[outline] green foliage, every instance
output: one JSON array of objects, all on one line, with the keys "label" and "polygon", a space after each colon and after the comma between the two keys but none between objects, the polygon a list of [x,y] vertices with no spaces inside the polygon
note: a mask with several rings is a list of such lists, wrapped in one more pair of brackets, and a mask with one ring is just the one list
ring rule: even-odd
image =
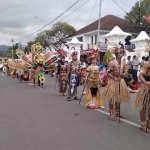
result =
[{"label": "green foliage", "polygon": [[29,54],[30,50],[27,45],[24,50],[25,55],[26,54]]},{"label": "green foliage", "polygon": [[35,44],[35,41],[29,41],[27,44],[28,49],[31,50],[31,45]]},{"label": "green foliage", "polygon": [[31,51],[31,45],[35,44],[35,42],[33,41],[29,41],[27,44],[27,45],[24,50],[25,55],[26,54],[29,54]]},{"label": "green foliage", "polygon": [[134,5],[129,13],[126,13],[125,19],[129,21],[131,24],[132,25],[137,26],[138,24],[139,30],[144,30],[149,33],[150,31],[150,24],[148,23],[147,23],[146,19],[146,15],[149,14],[150,14],[150,0],[143,0],[141,1],[140,14],[140,18],[141,24],[139,28],[139,2],[137,2],[136,1],[135,6]]},{"label": "green foliage", "polygon": [[104,56],[103,59],[103,65],[107,65],[108,64],[108,60],[113,58],[113,56],[111,52],[109,51],[111,50],[107,50],[107,51]]},{"label": "green foliage", "polygon": [[1,50],[0,52],[0,57],[3,57],[4,55],[4,54]]},{"label": "green foliage", "polygon": [[65,38],[66,38],[71,35],[73,35],[76,31],[74,27],[66,23],[58,22],[57,24],[53,25],[52,29],[50,30],[42,31],[44,32],[39,33],[35,39],[35,42],[39,42],[42,46],[43,44],[43,47],[49,47],[50,45],[54,47],[57,51],[61,46],[63,44],[65,44]]}]

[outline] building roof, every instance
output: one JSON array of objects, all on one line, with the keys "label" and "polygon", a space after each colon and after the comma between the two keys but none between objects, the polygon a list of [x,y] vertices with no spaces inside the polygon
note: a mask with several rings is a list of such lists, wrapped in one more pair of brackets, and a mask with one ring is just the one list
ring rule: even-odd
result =
[{"label": "building roof", "polygon": [[[101,23],[100,21],[101,24],[100,25],[100,30],[104,30],[111,31],[115,26],[119,26],[124,32],[137,33],[139,32],[136,26],[131,26],[127,20],[123,19],[113,15],[108,15],[100,19]],[[94,22],[79,30],[75,33],[75,35],[79,35],[85,33],[97,30],[98,28],[98,20]]]},{"label": "building roof", "polygon": [[65,44],[82,44],[82,42],[81,42],[75,37],[73,37],[72,40]]}]

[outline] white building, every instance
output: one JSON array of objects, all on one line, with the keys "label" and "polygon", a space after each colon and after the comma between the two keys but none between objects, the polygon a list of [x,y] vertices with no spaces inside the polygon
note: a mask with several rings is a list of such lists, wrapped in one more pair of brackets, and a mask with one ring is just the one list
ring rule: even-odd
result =
[{"label": "white building", "polygon": [[[134,48],[135,48],[134,44],[131,44],[130,41],[131,40],[136,38],[139,32],[137,28],[130,25],[129,22],[123,19],[113,15],[108,15],[102,18],[101,19],[100,32],[100,37],[99,42],[100,41],[99,45],[101,53],[101,57],[103,57],[104,54],[102,53],[106,52],[107,48],[107,39],[101,37],[102,36],[109,33],[115,26],[119,26],[119,27],[122,31],[127,32],[131,34],[131,36],[129,36],[123,41],[121,42],[125,43],[125,47],[129,52],[131,51],[132,53]],[[71,39],[74,37],[77,37],[79,41],[83,42],[81,49],[81,54],[84,53],[84,50],[88,50],[92,49],[92,45],[95,44],[97,44],[98,25],[98,20],[94,22],[77,31],[74,35],[74,36],[68,38]]]}]

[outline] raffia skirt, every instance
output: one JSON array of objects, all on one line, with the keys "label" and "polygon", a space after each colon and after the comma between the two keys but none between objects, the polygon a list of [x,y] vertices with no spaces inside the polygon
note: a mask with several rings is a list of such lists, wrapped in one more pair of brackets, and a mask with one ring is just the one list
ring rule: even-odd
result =
[{"label": "raffia skirt", "polygon": [[149,87],[148,87],[144,84],[142,84],[136,96],[136,98],[134,102],[134,111],[137,107],[138,108],[142,109],[144,107],[148,108],[150,105],[150,91]]},{"label": "raffia skirt", "polygon": [[[112,101],[114,102],[118,101],[119,97],[120,97],[120,98],[119,102],[122,103],[129,103],[130,101],[130,96],[129,91],[125,82],[124,79],[121,79],[120,83],[114,80],[110,79],[109,78],[108,83],[104,89],[104,91],[102,95],[104,99],[108,98],[107,99]],[[120,91],[119,89],[120,86]]]}]

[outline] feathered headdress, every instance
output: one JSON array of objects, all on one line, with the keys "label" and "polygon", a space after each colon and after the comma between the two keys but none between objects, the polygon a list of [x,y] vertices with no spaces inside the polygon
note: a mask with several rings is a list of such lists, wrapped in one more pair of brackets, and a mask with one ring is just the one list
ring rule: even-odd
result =
[{"label": "feathered headdress", "polygon": [[113,55],[114,54],[115,54],[123,52],[124,55],[126,55],[126,50],[125,49],[120,46],[122,45],[115,45],[114,47],[109,49]]}]

